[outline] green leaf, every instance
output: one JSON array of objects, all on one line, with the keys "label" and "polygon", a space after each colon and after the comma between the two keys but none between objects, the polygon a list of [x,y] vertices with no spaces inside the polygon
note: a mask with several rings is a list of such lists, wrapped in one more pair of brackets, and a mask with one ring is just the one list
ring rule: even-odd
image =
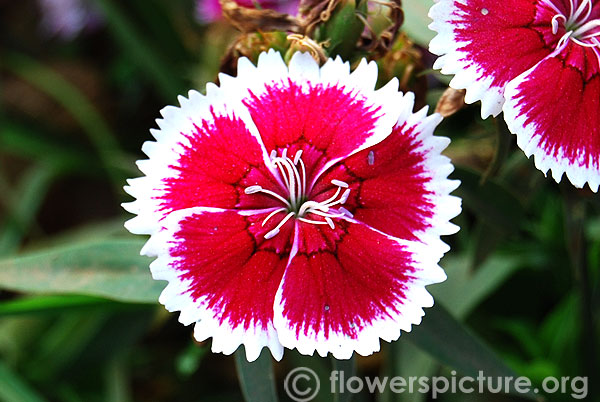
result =
[{"label": "green leaf", "polygon": [[518,256],[511,257],[500,255],[496,255],[490,258],[476,270],[472,272],[469,259],[464,256],[451,256],[445,257],[442,263],[449,276],[449,280],[430,289],[436,300],[442,300],[444,305],[449,306],[452,315],[460,319],[467,317],[472,310],[496,290],[512,276],[521,265]]},{"label": "green leaf", "polygon": [[14,372],[0,359],[0,400],[8,402],[13,402],[17,401],[22,402],[44,402],[44,399],[23,380],[18,374]]},{"label": "green leaf", "polygon": [[431,21],[428,16],[429,9],[434,5],[433,0],[404,0],[402,3],[403,10],[405,15],[405,19],[402,28],[409,36],[413,41],[426,49],[436,33],[427,28]]},{"label": "green leaf", "polygon": [[100,0],[96,2],[101,9],[107,19],[109,28],[116,41],[131,58],[131,62],[137,66],[158,88],[162,96],[171,101],[181,92],[183,86],[178,78],[178,74],[172,72],[172,68],[157,54],[155,50],[145,38],[144,34],[140,34],[136,28],[121,9],[120,2],[116,2],[111,0]]},{"label": "green leaf", "polygon": [[119,240],[104,240],[54,248],[47,250],[30,253],[19,257],[0,260],[0,288],[22,292],[53,294],[61,293],[97,296],[120,301],[136,303],[156,303],[159,294],[166,284],[152,280],[148,267],[151,259],[138,255],[144,240],[117,239]]},{"label": "green leaf", "polygon": [[350,0],[340,4],[333,12],[330,20],[325,23],[320,33],[320,40],[327,41],[328,45],[326,49],[328,55],[333,58],[338,55],[347,60],[351,57],[362,32],[364,29],[364,22],[358,17],[358,13],[365,13],[366,2]]},{"label": "green leaf", "polygon": [[[346,379],[352,377],[356,374],[356,359],[354,353],[351,358],[347,360],[340,360],[333,358],[333,370],[344,374],[338,374]],[[354,393],[348,392],[339,392],[339,387],[336,387],[333,399],[334,402],[351,402]]]},{"label": "green leaf", "polygon": [[10,210],[8,216],[0,230],[0,256],[9,254],[16,250],[21,241],[32,225],[43,200],[56,174],[55,170],[45,165],[38,165],[29,169],[23,177],[15,194],[9,205]]},{"label": "green leaf", "polygon": [[131,392],[129,388],[130,378],[127,368],[127,359],[123,356],[117,356],[110,361],[105,370],[106,382],[106,396],[104,400],[114,402],[132,402]]},{"label": "green leaf", "polygon": [[512,233],[517,225],[521,223],[525,220],[525,210],[519,199],[500,183],[492,179],[488,179],[485,183],[481,183],[480,175],[474,171],[469,169],[457,166],[450,178],[461,180],[461,184],[455,193],[463,199],[465,207],[472,211],[480,219],[495,227],[497,230],[501,230],[506,233]]},{"label": "green leaf", "polygon": [[88,313],[67,314],[55,321],[50,328],[45,331],[33,355],[26,363],[27,371],[31,377],[39,381],[47,381],[56,376],[72,363],[86,349],[90,342],[108,318],[108,314],[96,313],[92,314]]},{"label": "green leaf", "polygon": [[78,88],[55,71],[41,63],[22,54],[11,53],[3,55],[3,66],[12,73],[48,95],[67,110],[79,124],[95,148],[105,167],[115,182],[121,182],[122,178],[116,169],[126,158],[121,151],[118,141],[102,116],[96,108]]},{"label": "green leaf", "polygon": [[[428,354],[409,342],[392,342],[389,346],[384,344],[381,346],[389,349],[384,355],[386,358],[385,373],[389,378],[400,376],[405,378],[416,377],[429,377],[433,376],[438,366],[437,362]],[[402,393],[392,392],[391,387],[386,387],[378,402],[425,402],[427,398],[427,394],[418,392],[408,392]]]},{"label": "green leaf", "polygon": [[115,303],[102,298],[85,296],[73,295],[66,296],[60,295],[50,295],[48,296],[41,296],[25,297],[0,303],[0,316],[37,313],[53,313],[76,309],[108,305]]},{"label": "green leaf", "polygon": [[208,352],[209,348],[200,346],[195,342],[191,342],[177,357],[175,363],[177,373],[181,376],[187,378],[191,376],[198,371],[199,366]]},{"label": "green leaf", "polygon": [[38,132],[20,124],[10,121],[0,120],[0,149],[5,152],[36,161],[44,161],[60,172],[73,172],[89,174],[97,174],[99,170],[96,166],[100,163],[94,160],[95,156],[81,147],[74,146],[70,142],[53,138],[43,133]]},{"label": "green leaf", "polygon": [[273,363],[270,352],[264,348],[258,359],[251,363],[246,360],[245,350],[241,347],[235,354],[236,367],[239,380],[243,395],[246,402],[278,402],[275,384],[275,379],[273,369]]},{"label": "green leaf", "polygon": [[[422,323],[418,326],[413,327],[412,332],[403,335],[407,339],[423,350],[430,354],[441,363],[455,369],[463,375],[476,378],[482,370],[485,377],[518,377],[492,350],[454,318],[439,303],[432,308],[428,309]],[[511,384],[510,392],[533,400],[537,399],[534,394],[517,394]]]},{"label": "green leaf", "polygon": [[[286,351],[286,359],[289,365],[300,371],[296,374],[293,374],[294,377],[289,379],[297,378],[301,375],[309,375],[300,378],[302,383],[299,385],[300,391],[304,396],[311,395],[312,397],[311,402],[332,402],[332,394],[330,385],[331,373],[331,359],[318,356],[311,356],[303,355],[295,350],[291,351]],[[300,397],[292,388],[291,392]],[[307,390],[309,394],[304,394]],[[309,369],[312,373],[305,369]]]}]

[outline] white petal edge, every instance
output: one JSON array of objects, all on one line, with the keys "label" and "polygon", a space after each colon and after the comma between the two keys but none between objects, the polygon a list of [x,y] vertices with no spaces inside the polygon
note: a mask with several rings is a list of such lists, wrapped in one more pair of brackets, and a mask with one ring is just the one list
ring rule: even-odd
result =
[{"label": "white petal edge", "polygon": [[504,102],[504,88],[493,85],[493,76],[486,77],[482,74],[483,68],[471,61],[468,54],[458,50],[469,43],[457,41],[455,29],[460,25],[452,21],[452,15],[456,11],[455,2],[466,4],[466,0],[437,0],[428,13],[433,22],[428,27],[438,33],[431,41],[429,45],[429,51],[434,54],[440,56],[434,64],[434,69],[440,69],[443,74],[454,76],[450,83],[451,87],[457,89],[466,89],[465,102],[469,104],[481,101],[481,115],[483,119],[492,116],[497,116],[502,110]]},{"label": "white petal edge", "polygon": [[[307,335],[304,334],[304,326],[300,330],[299,338],[295,330],[283,314],[284,306],[282,300],[283,288],[281,284],[275,297],[274,314],[274,323],[280,343],[286,348],[297,349],[299,353],[306,355],[313,355],[315,351],[323,358],[330,353],[335,359],[350,359],[354,352],[362,356],[368,356],[380,350],[380,339],[390,342],[397,340],[403,331],[410,332],[413,325],[419,325],[425,313],[422,309],[433,306],[433,298],[424,287],[429,284],[443,282],[446,278],[446,273],[437,265],[438,261],[425,244],[415,242],[399,241],[380,232],[379,233],[402,244],[406,249],[412,253],[418,273],[422,275],[404,290],[405,297],[394,305],[398,312],[387,311],[391,317],[378,318],[374,320],[360,331],[354,340],[347,335],[330,330],[328,339],[324,337],[323,331],[316,333],[310,328]],[[285,274],[282,283],[286,281]]]},{"label": "white petal edge", "polygon": [[[559,183],[565,173],[570,182],[577,188],[582,188],[587,184],[592,191],[596,193],[600,186],[600,167],[594,167],[591,154],[588,161],[584,161],[583,154],[578,163],[572,163],[565,157],[557,157],[546,153],[539,143],[540,139],[535,123],[526,123],[528,117],[524,114],[520,115],[521,109],[519,102],[519,93],[518,88],[538,66],[549,58],[555,56],[557,51],[527,71],[517,77],[508,84],[505,93],[507,100],[503,108],[504,118],[510,131],[517,136],[517,143],[529,159],[533,154],[535,167],[546,175],[549,169],[554,180]],[[584,166],[589,162],[589,167]]]},{"label": "white petal edge", "polygon": [[170,166],[177,166],[179,159],[189,144],[189,139],[185,136],[193,133],[195,129],[194,124],[200,125],[203,120],[212,121],[211,109],[216,115],[234,115],[242,120],[263,151],[263,159],[268,162],[269,158],[256,128],[245,107],[227,92],[214,85],[207,85],[207,95],[203,95],[194,90],[189,91],[188,98],[181,96],[177,97],[181,106],[168,106],[160,110],[163,118],[156,120],[160,130],[152,129],[151,132],[157,141],[148,141],[143,144],[142,151],[150,158],[136,161],[138,167],[145,176],[128,180],[124,190],[135,198],[135,201],[122,204],[123,208],[138,215],[125,223],[125,227],[134,234],[151,234],[160,228],[160,221],[165,218],[169,211],[160,211],[160,198],[164,193],[164,187],[163,180],[167,178],[176,178],[180,172]]},{"label": "white petal edge", "polygon": [[392,318],[377,320],[359,334],[358,339],[351,339],[342,334],[334,334],[326,340],[322,333],[318,334],[311,331],[308,336],[302,333],[299,340],[283,315],[282,294],[285,275],[276,296],[274,308],[275,313],[274,324],[281,343],[286,347],[291,349],[296,348],[302,354],[311,355],[316,351],[321,357],[331,353],[336,359],[349,359],[355,350],[359,355],[367,356],[380,350],[379,338],[389,342],[397,340],[402,331],[410,331],[413,325],[418,325],[425,314],[422,308],[433,307],[433,299],[425,289],[426,285],[443,282],[446,278],[445,272],[437,264],[450,247],[441,240],[439,236],[453,234],[460,230],[458,226],[449,221],[461,213],[461,198],[449,194],[459,186],[460,181],[447,179],[454,168],[449,158],[440,153],[451,143],[447,137],[434,136],[434,131],[443,119],[437,112],[427,117],[428,106],[414,113],[414,94],[408,92],[403,98],[397,125],[400,126],[406,123],[406,129],[414,128],[415,136],[413,141],[421,143],[414,151],[427,154],[424,164],[426,175],[431,178],[426,187],[432,193],[428,198],[434,206],[433,216],[427,220],[431,226],[424,231],[415,233],[419,240],[412,242],[395,238],[376,229],[371,229],[405,246],[417,256],[418,279],[407,293],[406,303],[402,304],[401,314]]},{"label": "white petal edge", "polygon": [[[260,55],[256,67],[246,57],[239,60],[237,77],[232,77],[221,75],[221,87],[228,95],[230,99],[236,97],[241,100],[247,97],[249,91],[258,97],[265,92],[267,86],[278,83],[283,84],[290,80],[304,89],[310,85],[339,86],[351,93],[355,93],[364,98],[367,107],[379,107],[378,119],[371,135],[364,143],[352,152],[352,154],[360,151],[385,139],[389,134],[399,115],[399,105],[403,98],[403,94],[398,91],[399,83],[395,77],[381,88],[375,91],[378,71],[376,63],[362,60],[354,71],[350,73],[350,66],[348,62],[344,62],[339,58],[329,59],[321,68],[309,53],[296,52],[289,61],[289,68],[285,64],[280,53],[272,49]],[[332,165],[340,159],[329,161],[328,166]]]},{"label": "white petal edge", "polygon": [[181,220],[188,216],[206,213],[222,212],[226,210],[214,208],[200,208],[196,207],[172,212],[161,224],[163,229],[152,235],[142,250],[143,255],[159,257],[149,265],[154,280],[165,280],[169,282],[159,297],[159,301],[170,312],[180,311],[179,320],[184,325],[195,323],[194,336],[200,342],[212,337],[212,343],[211,350],[216,353],[231,354],[237,350],[240,345],[244,345],[248,362],[256,360],[264,347],[268,347],[275,359],[280,360],[283,355],[283,346],[279,343],[278,337],[271,322],[265,331],[256,325],[251,325],[247,330],[240,326],[234,326],[229,320],[221,323],[215,318],[216,312],[206,306],[205,299],[201,298],[194,301],[187,293],[189,288],[189,281],[182,280],[171,266],[175,259],[169,255],[169,246],[174,244],[174,235],[179,229]]}]

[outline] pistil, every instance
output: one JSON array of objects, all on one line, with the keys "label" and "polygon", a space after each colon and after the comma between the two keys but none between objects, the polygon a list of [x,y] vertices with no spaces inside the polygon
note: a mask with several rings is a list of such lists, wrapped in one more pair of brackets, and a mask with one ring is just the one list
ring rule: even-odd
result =
[{"label": "pistil", "polygon": [[[271,239],[280,232],[281,227],[293,217],[305,223],[321,225],[328,225],[331,229],[335,229],[334,219],[345,217],[353,217],[349,211],[341,206],[346,202],[351,191],[347,183],[339,180],[332,180],[331,184],[337,187],[334,195],[323,201],[307,201],[307,186],[306,168],[302,158],[302,150],[297,151],[293,159],[287,156],[287,150],[283,151],[281,156],[277,156],[275,149],[270,156],[271,163],[276,167],[288,192],[288,199],[277,193],[257,185],[250,186],[245,189],[246,194],[262,193],[273,197],[282,202],[285,206],[276,209],[269,213],[262,223],[262,227],[272,218],[282,212],[287,212],[286,216],[279,222],[275,228],[265,234],[265,239]],[[324,218],[323,220],[309,219],[305,217],[309,214]]]},{"label": "pistil", "polygon": [[583,0],[576,5],[576,0],[569,0],[570,4],[570,12],[568,18],[559,10],[552,0],[541,0],[543,4],[549,7],[556,13],[551,21],[552,29],[552,34],[557,35],[559,28],[559,20],[561,20],[565,28],[566,32],[560,39],[557,45],[557,49],[562,49],[570,40],[583,47],[594,48],[600,62],[600,53],[596,50],[600,48],[600,40],[597,39],[600,35],[600,19],[596,19],[588,21],[593,10],[592,0]]}]

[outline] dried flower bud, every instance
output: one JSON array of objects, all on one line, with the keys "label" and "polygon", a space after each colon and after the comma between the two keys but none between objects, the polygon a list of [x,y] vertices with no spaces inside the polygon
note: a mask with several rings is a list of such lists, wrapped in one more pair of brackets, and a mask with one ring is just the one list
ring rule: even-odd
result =
[{"label": "dried flower bud", "polygon": [[444,92],[440,98],[437,104],[435,111],[436,113],[440,113],[444,118],[448,117],[454,114],[464,107],[465,90],[458,90],[448,87]]},{"label": "dried flower bud", "polygon": [[297,51],[304,52],[309,52],[315,61],[321,65],[328,59],[321,45],[312,39],[307,36],[296,34],[291,34],[286,37],[291,43],[288,51],[286,54],[285,59],[287,60],[291,59],[292,55]]},{"label": "dried flower bud", "polygon": [[247,33],[261,31],[278,31],[301,32],[301,28],[299,20],[292,16],[269,9],[253,9],[241,6],[232,0],[220,0],[223,16],[235,27],[243,33]]},{"label": "dried flower bud", "polygon": [[246,57],[254,63],[258,62],[258,55],[263,52],[269,49],[274,49],[284,54],[290,48],[290,43],[285,32],[280,32],[277,31],[273,32],[253,33],[241,34],[236,41],[229,46],[222,60],[219,71],[231,75],[235,75],[237,68],[237,62],[240,57]]},{"label": "dried flower bud", "polygon": [[362,50],[369,53],[372,58],[378,58],[383,56],[389,52],[396,41],[401,27],[404,21],[404,15],[401,0],[391,0],[387,1],[384,0],[380,1],[375,1],[371,4],[369,4],[368,13],[364,20],[366,28],[362,34],[359,46]]}]

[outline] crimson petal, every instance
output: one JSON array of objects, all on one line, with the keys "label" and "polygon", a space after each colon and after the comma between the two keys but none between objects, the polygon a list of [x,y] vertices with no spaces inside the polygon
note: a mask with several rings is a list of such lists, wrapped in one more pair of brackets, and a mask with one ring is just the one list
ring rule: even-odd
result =
[{"label": "crimson petal", "polygon": [[126,191],[138,199],[123,206],[129,211],[139,215],[126,223],[129,230],[135,233],[150,234],[158,229],[160,221],[171,212],[192,207],[241,208],[267,208],[277,205],[273,198],[259,194],[250,198],[243,190],[250,185],[260,185],[271,188],[277,188],[277,182],[265,164],[266,152],[259,138],[252,134],[246,123],[224,105],[219,106],[218,100],[223,96],[216,88],[205,97],[192,90],[189,99],[180,98],[181,108],[168,107],[163,110],[164,120],[159,120],[161,131],[152,131],[158,142],[146,142],[142,150],[149,156],[148,160],[138,161],[138,166],[147,176],[129,180]]},{"label": "crimson petal", "polygon": [[245,93],[239,89],[240,82],[247,84],[246,95],[241,98],[249,113],[248,120],[254,122],[268,152],[276,151],[279,155],[285,150],[292,158],[299,149],[303,151],[302,155],[309,176],[314,177],[337,161],[379,142],[388,136],[399,114],[395,106],[403,96],[397,91],[398,83],[395,79],[379,90],[374,90],[377,79],[377,65],[373,62],[367,63],[364,59],[351,74],[349,64],[339,59],[329,60],[321,69],[308,53],[296,53],[292,58],[288,69],[278,52],[271,51],[262,54],[256,67],[243,58],[239,63],[237,79],[220,74],[222,89],[231,94]]},{"label": "crimson petal", "polygon": [[389,342],[400,337],[400,330],[410,331],[412,325],[419,323],[424,313],[422,308],[433,305],[433,299],[425,289],[425,285],[445,280],[444,271],[436,265],[440,256],[432,256],[421,243],[403,241],[389,237],[360,222],[339,220],[335,230],[297,221],[292,260],[285,272],[282,284],[276,295],[274,324],[281,343],[288,348],[297,348],[300,353],[311,354],[316,350],[322,357],[330,352],[337,359],[348,359],[354,351],[362,355],[368,355],[379,350],[379,337]]},{"label": "crimson petal", "polygon": [[448,221],[460,213],[460,199],[448,194],[458,186],[459,182],[447,180],[447,176],[453,171],[453,166],[448,158],[440,154],[450,141],[446,138],[433,136],[433,131],[442,119],[439,115],[426,116],[427,108],[412,115],[413,99],[408,97],[402,106],[404,110],[392,134],[380,143],[364,150],[335,165],[324,174],[315,187],[315,200],[326,199],[332,194],[331,180],[336,179],[348,183],[351,190],[349,198],[344,207],[352,213],[355,219],[391,236],[407,240],[417,240],[438,246],[444,252],[448,248],[439,241],[439,236],[455,233],[459,229]]},{"label": "crimson petal", "polygon": [[509,84],[506,91],[507,101],[504,107],[505,118],[511,131],[516,134],[518,143],[528,156],[534,155],[536,167],[545,173],[550,169],[555,180],[559,182],[564,172],[574,186],[582,188],[587,182],[593,191],[597,192],[600,182],[600,70],[598,49],[582,47],[570,42],[564,49],[560,50],[514,80]]},{"label": "crimson petal", "polygon": [[455,74],[450,86],[459,89],[467,89],[465,100],[468,104],[482,100],[481,114],[483,118],[500,113],[502,109],[504,88],[509,81],[530,68],[552,52],[560,36],[553,35],[551,29],[551,20],[554,15],[548,7],[540,5],[538,0],[439,0],[431,9],[429,14],[433,21],[429,28],[439,33],[430,43],[430,52],[441,56],[435,63],[434,68],[441,68],[443,74]]},{"label": "crimson petal", "polygon": [[209,208],[192,208],[171,213],[163,222],[163,229],[153,235],[141,252],[146,255],[158,257],[150,266],[154,278],[170,281],[158,300],[170,311],[181,311],[180,321],[187,325],[196,322],[195,337],[201,341],[213,336],[212,351],[231,354],[243,343],[249,361],[255,360],[264,346],[268,346],[276,359],[281,359],[283,351],[272,324],[274,298],[287,263],[290,250],[293,225],[290,221],[282,226],[278,235],[268,241],[264,236],[282,218],[274,217],[263,226],[262,222],[271,211],[241,211]]}]

